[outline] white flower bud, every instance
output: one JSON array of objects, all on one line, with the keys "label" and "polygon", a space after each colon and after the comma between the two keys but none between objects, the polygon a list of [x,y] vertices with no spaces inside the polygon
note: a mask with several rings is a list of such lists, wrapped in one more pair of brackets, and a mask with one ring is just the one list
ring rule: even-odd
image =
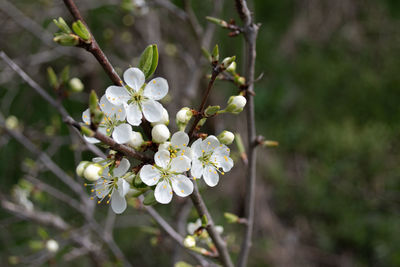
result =
[{"label": "white flower bud", "polygon": [[59,247],[59,246],[58,242],[52,239],[51,239],[46,242],[46,248],[49,252],[54,253],[58,251]]},{"label": "white flower bud", "polygon": [[230,145],[233,141],[235,136],[234,135],[232,132],[224,130],[224,131],[219,134],[218,137],[217,137],[220,142],[221,143],[226,145]]},{"label": "white flower bud", "polygon": [[103,171],[103,167],[99,164],[95,163],[93,164],[89,164],[85,169],[83,173],[84,178],[85,178],[90,181],[96,181],[100,178]]},{"label": "white flower bud", "polygon": [[228,106],[226,109],[227,112],[238,113],[242,111],[245,106],[247,102],[246,98],[240,95],[236,95],[238,96],[231,96],[228,101]]},{"label": "white flower bud", "polygon": [[139,132],[132,131],[131,137],[128,143],[128,145],[129,145],[136,149],[141,147],[144,142],[144,140],[141,133]]},{"label": "white flower bud", "polygon": [[187,236],[186,237],[183,242],[183,245],[187,248],[192,248],[196,246],[196,241],[194,237],[189,235]]},{"label": "white flower bud", "polygon": [[234,56],[230,57],[228,57],[223,60],[221,64],[222,67],[226,69],[228,67],[234,62],[236,57]]},{"label": "white flower bud", "polygon": [[153,127],[158,124],[163,124],[168,125],[169,123],[169,116],[168,111],[164,108],[163,107],[163,111],[161,119],[159,121],[151,123],[151,124]]},{"label": "white flower bud", "polygon": [[81,177],[82,177],[85,169],[90,163],[89,161],[83,161],[79,163],[76,169],[76,174]]},{"label": "white flower bud", "polygon": [[69,85],[72,91],[77,92],[81,92],[84,88],[84,86],[80,79],[75,77],[76,78],[72,78],[69,82]]},{"label": "white flower bud", "polygon": [[154,126],[151,133],[153,142],[158,143],[162,143],[166,141],[170,136],[170,132],[168,128],[163,124],[159,124],[155,126]]},{"label": "white flower bud", "polygon": [[18,126],[18,118],[12,115],[8,117],[7,118],[5,121],[5,125],[7,129],[11,130],[15,130]]},{"label": "white flower bud", "polygon": [[236,71],[236,62],[232,62],[228,67],[226,70],[230,73],[235,73]]},{"label": "white flower bud", "polygon": [[192,112],[189,108],[185,107],[178,111],[178,113],[176,115],[176,122],[178,123],[187,124],[190,120],[192,117]]}]

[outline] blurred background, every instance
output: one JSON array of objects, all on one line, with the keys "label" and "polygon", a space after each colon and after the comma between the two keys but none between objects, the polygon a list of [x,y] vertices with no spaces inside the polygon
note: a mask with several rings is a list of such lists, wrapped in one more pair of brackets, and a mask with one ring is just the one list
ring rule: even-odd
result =
[{"label": "blurred background", "polygon": [[[400,2],[395,0],[280,0],[249,1],[257,22],[261,23],[257,46],[256,76],[263,75],[255,84],[257,133],[280,143],[277,148],[258,148],[256,224],[249,266],[400,266],[400,170],[399,113],[400,87]],[[244,60],[242,36],[229,37],[227,31],[207,23],[204,16],[211,15],[228,20],[233,19],[240,25],[233,1],[135,0],[75,1],[99,43],[120,75],[127,67],[137,65],[140,54],[147,45],[157,43],[161,55],[155,76],[167,77],[171,91],[164,103],[170,114],[170,130],[175,131],[175,114],[183,106],[197,107],[211,69],[201,53],[201,46],[210,49],[219,43],[221,57],[236,55],[240,74]],[[103,240],[83,215],[67,204],[68,199],[80,201],[67,186],[54,177],[34,155],[0,128],[0,163],[2,208],[0,212],[0,265],[43,266],[114,266],[113,248]],[[71,92],[67,85],[62,94],[64,108],[78,121],[87,106],[88,92],[94,88],[100,96],[111,82],[94,58],[83,49],[60,46],[52,42],[52,34],[58,30],[51,20],[61,16],[70,24],[73,20],[61,1],[0,0],[0,48],[49,93],[55,97],[60,96],[48,83],[46,69],[51,66],[58,74],[69,65],[70,78],[77,77],[85,84],[83,92]],[[22,133],[66,172],[73,176],[76,164],[93,156],[74,133],[69,131],[56,111],[2,61],[0,61],[0,113]],[[134,199],[130,199],[130,208],[122,215],[116,216],[103,204],[94,207],[91,214],[101,227],[113,233],[115,242],[133,266],[170,266],[181,260],[193,263],[157,226],[146,213],[137,208]],[[245,185],[245,168],[233,144],[235,167],[216,187],[201,191],[217,224],[222,225],[233,257],[237,257],[240,246],[242,225],[228,224],[222,213],[226,211],[242,216]],[[196,214],[189,201],[175,197],[171,205],[154,207],[185,236],[187,223],[196,221]],[[216,117],[206,124],[207,132],[217,134],[225,129],[246,135],[245,113],[238,116],[228,115]],[[23,208],[58,216],[74,230],[64,230],[24,216]],[[238,93],[237,88],[228,82],[218,81],[212,92],[210,103],[224,106],[229,96]],[[57,240],[59,248],[55,253],[46,248],[49,239]],[[4,208],[4,201],[17,205],[19,213]],[[78,233],[90,244],[86,247],[73,237]],[[56,189],[52,195],[46,185]]]}]

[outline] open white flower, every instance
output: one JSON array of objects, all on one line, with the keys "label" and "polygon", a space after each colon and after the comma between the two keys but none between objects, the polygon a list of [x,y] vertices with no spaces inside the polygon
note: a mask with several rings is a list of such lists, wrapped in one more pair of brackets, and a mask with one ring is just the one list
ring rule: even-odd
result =
[{"label": "open white flower", "polygon": [[[103,95],[100,100],[99,104],[100,108],[104,114],[103,120],[98,127],[98,131],[103,134],[108,136],[112,136],[114,140],[118,143],[122,144],[127,142],[130,140],[132,132],[132,127],[128,124],[124,122],[126,117],[126,113],[125,109],[123,105],[115,105],[108,101],[105,95]],[[86,125],[90,125],[90,113],[89,108],[82,113],[82,119]],[[91,143],[99,143],[100,141],[93,137],[89,137],[83,136],[87,141]]]},{"label": "open white flower", "polygon": [[191,161],[192,157],[192,150],[188,145],[189,141],[189,137],[186,133],[182,131],[177,131],[179,132],[174,133],[172,137],[170,142],[166,142],[163,144],[159,146],[159,150],[168,150],[172,159],[180,155],[181,156],[185,156],[189,158]]},{"label": "open white flower", "polygon": [[[233,160],[229,157],[230,149],[226,146],[220,143],[215,136],[212,135],[203,140],[200,138],[193,143],[191,147],[193,152],[192,165],[191,170],[191,174],[193,177],[195,179],[203,177],[206,184],[212,187],[218,184],[219,178],[219,171],[223,176],[224,172],[229,172],[233,165]],[[220,171],[221,168],[224,171]]]},{"label": "open white flower", "polygon": [[[96,195],[98,199],[98,203],[100,203],[107,198],[107,204],[111,203],[111,207],[114,212],[118,214],[122,213],[126,209],[127,205],[125,197],[129,190],[129,183],[124,179],[130,175],[126,173],[129,169],[130,165],[129,161],[125,158],[123,158],[118,166],[111,171],[108,167],[105,167],[102,176],[95,184],[92,190]],[[101,162],[105,160],[101,158],[94,158],[93,161],[96,162]]]},{"label": "open white flower", "polygon": [[161,120],[163,115],[163,108],[161,104],[155,100],[161,100],[168,92],[168,82],[163,78],[154,78],[149,83],[144,86],[145,82],[145,76],[141,70],[137,68],[128,68],[123,75],[124,80],[127,85],[126,87],[122,86],[111,86],[107,88],[106,93],[107,99],[112,103],[116,105],[123,105],[126,107],[127,117],[127,121],[132,125],[137,126],[141,124],[142,117],[142,113],[148,122],[156,122]]},{"label": "open white flower", "polygon": [[143,166],[139,174],[141,179],[146,185],[151,186],[157,185],[154,192],[155,198],[159,203],[166,204],[170,202],[174,191],[178,196],[183,197],[190,195],[193,191],[193,184],[188,177],[182,174],[184,172],[190,170],[190,159],[185,156],[178,156],[172,159],[170,157],[170,153],[166,150],[160,150],[154,155],[155,165],[147,165]]},{"label": "open white flower", "polygon": [[[197,229],[198,230],[202,225],[202,223],[200,218],[199,218],[194,222],[189,222],[187,225],[187,231],[190,235],[194,235]],[[215,225],[215,227],[216,231],[220,234],[222,234],[224,229],[223,228],[223,227],[219,225]]]}]

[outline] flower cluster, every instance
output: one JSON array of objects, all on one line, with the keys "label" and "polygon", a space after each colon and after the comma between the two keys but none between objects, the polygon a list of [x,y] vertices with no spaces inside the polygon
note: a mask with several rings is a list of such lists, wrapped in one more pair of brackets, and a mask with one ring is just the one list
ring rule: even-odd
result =
[{"label": "flower cluster", "polygon": [[[147,196],[154,196],[153,201],[164,204],[171,202],[174,193],[180,197],[186,197],[193,193],[195,180],[203,178],[208,186],[213,187],[218,184],[220,176],[229,171],[233,166],[233,161],[230,157],[230,149],[226,146],[232,143],[234,136],[230,131],[223,131],[218,137],[210,135],[204,139],[191,140],[185,130],[186,126],[192,118],[192,110],[186,107],[180,110],[176,116],[176,121],[179,131],[171,135],[169,128],[169,116],[167,110],[158,102],[167,95],[169,88],[167,80],[163,78],[155,78],[146,83],[146,76],[139,68],[128,68],[123,75],[124,83],[120,86],[109,86],[95,108],[99,112],[103,114],[96,125],[98,132],[110,137],[117,143],[129,146],[139,151],[145,151],[150,147],[157,148],[153,163],[136,166],[131,173],[129,160],[120,154],[112,152],[106,159],[95,158],[91,161],[84,161],[77,165],[76,173],[91,182],[92,199],[97,198],[99,203],[110,203],[114,213],[122,213],[127,207],[126,195],[130,194],[136,196],[143,194]],[[220,113],[227,112],[236,113],[241,111],[245,104],[245,98],[241,96],[235,96],[228,101],[227,108]],[[141,133],[132,129],[141,125],[143,119],[151,123],[151,140],[145,141]],[[93,113],[93,104],[91,108],[84,111],[81,118],[85,124],[89,125],[98,118]],[[84,136],[87,141],[93,143],[100,143],[96,138]]]}]

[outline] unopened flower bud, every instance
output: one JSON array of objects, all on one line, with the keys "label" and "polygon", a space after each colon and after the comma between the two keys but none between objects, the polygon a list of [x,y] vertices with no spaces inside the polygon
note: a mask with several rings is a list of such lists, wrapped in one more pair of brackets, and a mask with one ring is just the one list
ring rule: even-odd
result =
[{"label": "unopened flower bud", "polygon": [[237,56],[231,56],[233,57],[228,57],[223,60],[221,64],[221,67],[224,69],[226,69],[235,61],[236,57]]},{"label": "unopened flower bud", "polygon": [[76,169],[76,174],[81,177],[82,177],[86,167],[91,163],[88,161],[83,161],[79,163]]},{"label": "unopened flower bud", "polygon": [[158,143],[162,143],[166,141],[170,136],[170,132],[168,128],[163,124],[159,124],[155,126],[154,126],[151,133],[153,142]]},{"label": "unopened flower bud", "polygon": [[178,123],[187,124],[190,120],[192,117],[192,112],[189,108],[185,107],[178,111],[178,113],[176,115],[176,122]]},{"label": "unopened flower bud", "polygon": [[247,80],[243,77],[236,74],[234,77],[234,82],[240,85],[245,85],[246,81]]},{"label": "unopened flower bud", "polygon": [[163,111],[161,119],[159,121],[151,123],[152,126],[154,126],[158,124],[163,124],[168,125],[169,123],[169,116],[168,111],[164,108],[163,107]]},{"label": "unopened flower bud", "polygon": [[191,248],[196,246],[196,241],[194,237],[189,235],[187,236],[186,237],[183,242],[183,245],[187,248]]},{"label": "unopened flower bud", "polygon": [[81,80],[80,79],[75,77],[76,78],[72,78],[69,82],[70,89],[74,92],[81,92],[84,88],[84,86]]},{"label": "unopened flower bud", "polygon": [[71,34],[62,34],[55,36],[53,39],[53,41],[61,45],[66,46],[74,46],[78,45],[79,41],[79,37],[77,35]]},{"label": "unopened flower bud", "polygon": [[132,131],[131,138],[128,143],[128,145],[129,145],[136,149],[140,148],[144,142],[143,138],[141,133],[139,132]]},{"label": "unopened flower bud", "polygon": [[227,68],[226,71],[232,74],[235,74],[236,70],[236,62],[232,62]]},{"label": "unopened flower bud", "polygon": [[52,239],[51,239],[46,242],[46,248],[49,252],[54,253],[58,251],[59,247],[59,246],[58,242]]},{"label": "unopened flower bud", "polygon": [[8,117],[7,118],[5,121],[5,125],[7,129],[11,130],[15,130],[18,126],[19,123],[18,118],[12,115]]},{"label": "unopened flower bud", "polygon": [[230,145],[234,140],[234,136],[235,137],[233,133],[229,131],[224,130],[224,131],[219,134],[218,137],[217,137],[220,142],[221,143],[226,145]]},{"label": "unopened flower bud", "polygon": [[247,102],[246,98],[240,95],[236,95],[238,96],[231,96],[228,101],[228,105],[226,109],[227,112],[236,113],[238,113],[242,111],[245,106]]},{"label": "unopened flower bud", "polygon": [[216,114],[220,109],[220,106],[216,105],[217,106],[208,106],[205,110],[204,112],[206,116],[212,116]]},{"label": "unopened flower bud", "polygon": [[103,167],[99,164],[95,163],[93,164],[89,164],[85,169],[83,173],[84,178],[85,178],[88,180],[93,182],[96,181],[100,178],[103,171]]}]

